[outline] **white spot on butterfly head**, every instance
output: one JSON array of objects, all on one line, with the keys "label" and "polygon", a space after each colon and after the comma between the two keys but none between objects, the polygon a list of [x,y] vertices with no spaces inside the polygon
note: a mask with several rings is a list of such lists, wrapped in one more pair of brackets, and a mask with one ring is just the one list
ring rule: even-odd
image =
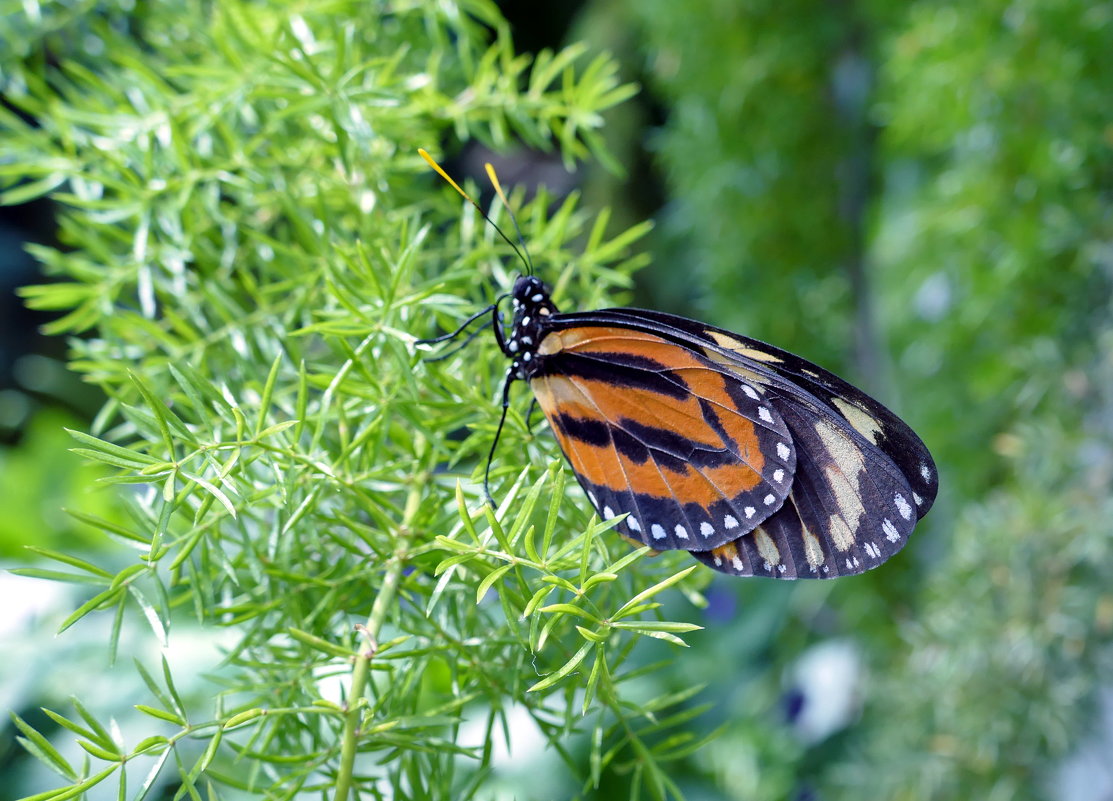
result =
[{"label": "white spot on butterfly head", "polygon": [[686,530],[683,526],[678,524],[675,527],[674,531],[677,537],[681,539],[688,539],[688,535]]},{"label": "white spot on butterfly head", "polygon": [[786,444],[780,441],[776,447],[779,458],[783,460],[787,460],[792,452]]},{"label": "white spot on butterfly head", "polygon": [[737,528],[739,524],[737,520],[731,515],[726,515],[723,520],[724,527],[727,529]]},{"label": "white spot on butterfly head", "polygon": [[894,503],[902,517],[906,520],[910,520],[912,515],[912,509],[905,498],[901,494],[897,493],[894,497]]},{"label": "white spot on butterfly head", "polygon": [[662,539],[666,537],[666,533],[662,526],[658,524],[654,523],[650,528],[652,536],[656,539]]},{"label": "white spot on butterfly head", "polygon": [[705,521],[700,523],[700,533],[705,537],[709,537],[715,533],[714,527],[709,523]]},{"label": "white spot on butterfly head", "polygon": [[897,542],[900,537],[898,529],[895,526],[888,518],[882,520],[882,530],[886,537],[891,542]]},{"label": "white spot on butterfly head", "polygon": [[539,293],[534,295],[529,299],[534,303],[538,303],[542,302],[543,298],[542,294]]}]

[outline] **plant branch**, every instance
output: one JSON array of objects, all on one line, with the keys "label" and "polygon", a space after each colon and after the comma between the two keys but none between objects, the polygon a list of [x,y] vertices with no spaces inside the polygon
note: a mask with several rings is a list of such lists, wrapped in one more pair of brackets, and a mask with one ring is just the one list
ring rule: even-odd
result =
[{"label": "plant branch", "polygon": [[360,720],[361,716],[360,703],[369,677],[371,661],[377,650],[377,637],[396,595],[408,555],[408,546],[412,534],[411,525],[417,511],[421,497],[419,489],[422,483],[415,481],[408,495],[394,553],[388,561],[382,586],[376,598],[363,629],[368,641],[355,663],[347,704],[347,710],[342,738],[341,758],[334,801],[346,801],[351,787],[355,757],[357,751]]}]

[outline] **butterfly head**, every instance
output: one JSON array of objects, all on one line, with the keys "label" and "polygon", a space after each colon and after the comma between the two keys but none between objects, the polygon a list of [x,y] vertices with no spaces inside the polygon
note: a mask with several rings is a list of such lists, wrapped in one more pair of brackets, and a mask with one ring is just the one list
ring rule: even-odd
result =
[{"label": "butterfly head", "polygon": [[516,378],[527,379],[537,370],[537,348],[544,334],[547,318],[558,311],[550,299],[548,290],[541,280],[531,275],[518,276],[511,293],[513,313],[510,335],[505,342],[504,352],[512,361],[511,369]]}]

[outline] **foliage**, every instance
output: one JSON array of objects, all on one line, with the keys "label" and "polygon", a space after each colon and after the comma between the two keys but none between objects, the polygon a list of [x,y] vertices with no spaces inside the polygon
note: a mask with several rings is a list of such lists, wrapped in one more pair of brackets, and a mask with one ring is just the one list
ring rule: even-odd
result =
[{"label": "foliage", "polygon": [[[125,737],[85,698],[47,715],[85,751],[79,759],[18,717],[22,743],[65,782],[37,798],[69,797],[104,782],[119,783],[121,797],[259,795],[283,799],[311,789],[335,796],[465,798],[495,779],[498,739],[512,736],[506,720],[521,709],[564,765],[562,795],[586,792],[605,779],[659,797],[677,792],[663,765],[698,748],[702,737],[683,728],[700,710],[685,703],[699,687],[663,697],[644,692],[661,667],[630,660],[642,639],[676,646],[699,625],[663,619],[657,596],[676,587],[697,604],[704,575],[631,549],[565,497],[554,444],[516,410],[503,436],[494,477],[498,513],[485,508],[470,477],[482,468],[497,408],[490,398],[504,366],[487,344],[433,364],[413,344],[437,322],[449,327],[507,285],[509,249],[429,173],[415,151],[450,136],[558,147],[566,161],[599,156],[600,112],[630,95],[607,60],[573,48],[531,59],[516,55],[494,7],[480,3],[306,3],[290,14],[281,3],[153,3],[87,16],[85,4],[7,4],[4,23],[26,46],[4,58],[4,91],[19,113],[3,111],[5,202],[49,192],[62,206],[62,249],[34,248],[55,282],[24,290],[32,307],[66,311],[49,329],[74,337],[72,367],[110,398],[89,432],[71,431],[77,454],[110,467],[129,516],[121,523],[81,512],[77,518],[131,554],[91,560],[72,552],[39,549],[54,564],[18,572],[89,588],[62,630],[98,613],[112,616],[109,650],[125,657],[131,621],[144,620],[160,643],[194,625],[231,632],[222,664],[209,666],[218,688],[186,693],[169,660],[135,662],[147,691],[134,707],[147,719],[136,737]],[[625,256],[645,225],[611,237],[605,213],[589,218],[572,196],[555,205],[543,194],[521,208],[521,223],[537,264],[555,281],[555,297],[592,305],[625,281],[640,260]],[[462,734],[478,721],[478,743]]]}]

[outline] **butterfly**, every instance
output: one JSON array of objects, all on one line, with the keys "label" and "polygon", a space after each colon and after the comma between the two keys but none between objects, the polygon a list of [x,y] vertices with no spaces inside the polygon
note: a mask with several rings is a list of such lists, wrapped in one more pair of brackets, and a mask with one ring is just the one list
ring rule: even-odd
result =
[{"label": "butterfly", "polygon": [[[517,278],[512,290],[450,334],[420,342],[431,343],[454,339],[472,322],[489,313],[497,345],[510,362],[502,391],[503,414],[494,442],[501,433],[513,381],[527,381],[581,487],[602,519],[624,518],[615,526],[623,536],[659,551],[684,549],[713,569],[732,575],[783,578],[828,578],[861,573],[881,564],[904,546],[918,521],[929,511],[938,491],[938,474],[929,450],[907,424],[876,400],[818,365],[771,345],[693,320],[633,307],[560,313],[545,284],[530,272]],[[480,208],[424,151],[418,151],[459,193]],[[513,310],[508,330],[504,328],[499,305],[509,298]],[[489,164],[487,173],[504,204],[505,197]]]}]

